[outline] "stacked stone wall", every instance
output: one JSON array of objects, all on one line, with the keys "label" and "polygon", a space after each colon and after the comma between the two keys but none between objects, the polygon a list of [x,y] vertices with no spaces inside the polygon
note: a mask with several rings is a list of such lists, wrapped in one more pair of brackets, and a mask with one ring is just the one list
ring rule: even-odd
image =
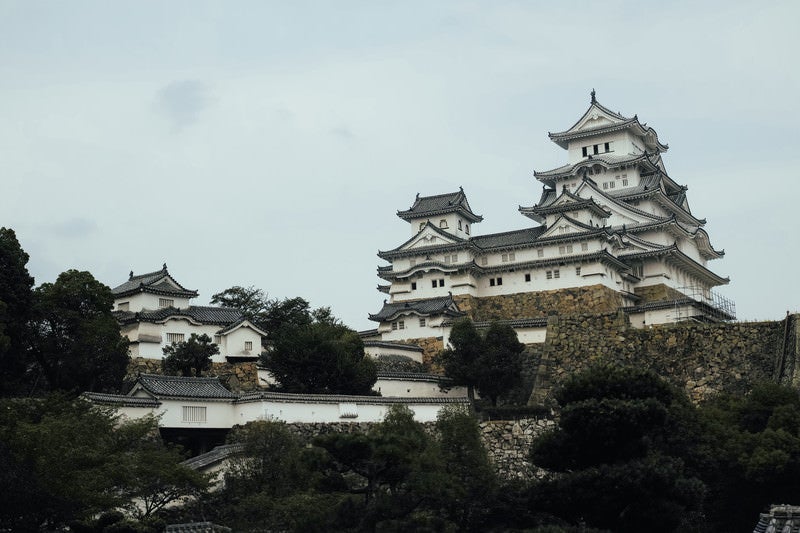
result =
[{"label": "stacked stone wall", "polygon": [[423,350],[422,356],[424,365],[429,368],[433,368],[433,358],[444,349],[443,337],[425,337],[423,338],[417,338],[407,339],[401,342],[408,344],[415,345],[422,348]]},{"label": "stacked stone wall", "polygon": [[530,403],[541,403],[547,399],[555,386],[570,374],[584,369],[595,362],[606,361],[651,369],[685,389],[693,401],[701,401],[720,391],[746,392],[755,381],[780,379],[780,374],[776,375],[776,363],[784,344],[784,322],[723,323],[711,324],[683,323],[653,326],[646,329],[632,329],[623,313],[576,317],[551,317]]},{"label": "stacked stone wall", "polygon": [[[530,480],[540,475],[543,471],[532,464],[528,459],[529,450],[534,439],[555,425],[554,421],[547,419],[522,419],[514,421],[495,421],[483,422],[479,424],[481,439],[485,447],[491,463],[497,475],[504,479]],[[356,422],[340,422],[338,423],[289,423],[286,427],[304,443],[310,443],[315,436],[335,433],[356,433],[369,431],[374,423]],[[423,423],[424,430],[431,436],[436,436],[435,422]]]},{"label": "stacked stone wall", "polygon": [[681,299],[685,299],[686,295],[674,289],[663,284],[659,284],[655,285],[642,287],[634,287],[634,293],[642,298],[642,303],[648,303],[650,302]]},{"label": "stacked stone wall", "polygon": [[[235,392],[244,392],[258,389],[258,376],[255,362],[226,363],[212,363],[212,368],[208,371],[203,373],[204,376],[219,377],[221,382],[228,388]],[[131,358],[128,366],[125,381],[132,383],[139,373],[158,374],[165,374],[161,360],[144,358]]]},{"label": "stacked stone wall", "polygon": [[552,315],[603,314],[614,312],[623,305],[621,294],[608,287],[599,284],[590,286],[492,296],[476,297],[469,295],[453,296],[460,309],[474,320],[480,321],[528,318],[540,318]]}]

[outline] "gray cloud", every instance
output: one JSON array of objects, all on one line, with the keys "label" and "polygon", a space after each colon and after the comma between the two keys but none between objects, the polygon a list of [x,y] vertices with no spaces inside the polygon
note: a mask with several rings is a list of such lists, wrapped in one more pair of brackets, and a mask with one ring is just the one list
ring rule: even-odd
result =
[{"label": "gray cloud", "polygon": [[330,134],[345,140],[351,140],[355,138],[354,134],[349,128],[342,126],[331,129]]},{"label": "gray cloud", "polygon": [[170,83],[157,92],[155,99],[155,109],[163,116],[170,121],[177,130],[194,123],[198,118],[201,112],[213,104],[214,99],[207,84],[198,80],[183,80]]}]

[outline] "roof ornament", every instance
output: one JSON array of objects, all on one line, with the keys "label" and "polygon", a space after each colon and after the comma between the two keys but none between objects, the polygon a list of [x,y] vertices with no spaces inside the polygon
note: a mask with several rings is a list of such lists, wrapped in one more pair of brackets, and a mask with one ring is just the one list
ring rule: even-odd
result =
[{"label": "roof ornament", "polygon": [[163,263],[162,269],[163,271],[167,271],[167,264],[165,263]]},{"label": "roof ornament", "polygon": [[135,273],[131,270],[129,273],[129,279],[132,279],[134,274]]},{"label": "roof ornament", "polygon": [[591,94],[591,103],[594,104],[596,103],[596,93],[594,88],[593,88],[590,94]]}]

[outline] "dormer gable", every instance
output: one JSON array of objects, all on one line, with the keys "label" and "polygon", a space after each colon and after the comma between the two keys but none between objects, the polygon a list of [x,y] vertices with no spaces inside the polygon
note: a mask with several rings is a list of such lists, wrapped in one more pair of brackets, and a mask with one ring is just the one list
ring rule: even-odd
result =
[{"label": "dormer gable", "polygon": [[187,308],[191,298],[197,297],[197,291],[185,288],[170,275],[166,262],[160,270],[137,275],[131,270],[128,280],[112,289],[115,300],[115,310],[136,312],[146,309],[155,309],[172,307],[177,308]]}]

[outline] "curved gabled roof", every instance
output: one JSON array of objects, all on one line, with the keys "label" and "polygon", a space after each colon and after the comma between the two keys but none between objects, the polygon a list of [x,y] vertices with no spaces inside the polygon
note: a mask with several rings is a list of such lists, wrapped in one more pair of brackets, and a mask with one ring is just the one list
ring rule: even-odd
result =
[{"label": "curved gabled roof", "polygon": [[117,298],[139,293],[148,293],[167,296],[171,296],[191,298],[197,297],[198,293],[196,290],[187,289],[178,283],[168,272],[166,262],[160,270],[143,274],[135,275],[131,270],[128,281],[112,289],[112,294]]},{"label": "curved gabled roof", "polygon": [[115,311],[114,315],[121,324],[128,324],[138,322],[160,323],[172,318],[185,318],[196,324],[207,324],[223,326],[237,325],[243,321],[243,315],[238,309],[222,307],[204,306],[190,306],[186,308],[169,307],[156,310],[144,310],[139,312],[121,311]]},{"label": "curved gabled roof", "polygon": [[[383,259],[388,259],[407,252],[412,252],[415,254],[422,253],[426,253],[426,249],[438,249],[442,247],[452,246],[466,242],[468,240],[445,231],[428,221],[415,235],[394,249],[385,251],[379,251],[377,255]],[[432,231],[440,236],[444,239],[453,241],[452,243],[434,244],[426,247],[414,248],[406,248],[412,243],[419,238],[421,233],[427,230]]]},{"label": "curved gabled roof", "polygon": [[[586,199],[578,196],[572,193],[564,187],[561,194],[556,197],[554,190],[552,194],[543,193],[542,197],[546,203],[540,203],[530,207],[519,206],[519,212],[524,215],[540,223],[544,221],[544,217],[549,214],[559,214],[577,211],[587,210],[602,219],[611,216],[611,212],[604,209],[595,202],[593,198]],[[562,197],[564,201],[555,206]]]},{"label": "curved gabled roof", "polygon": [[447,296],[402,302],[389,303],[385,303],[382,309],[378,313],[369,315],[369,319],[377,322],[388,321],[404,315],[416,315],[424,317],[436,315],[443,315],[453,317],[463,316],[465,313],[461,312],[453,299],[452,295]]},{"label": "curved gabled roof", "polygon": [[[631,129],[636,136],[642,138],[650,150],[664,151],[668,150],[668,146],[660,142],[654,129],[639,121],[637,116],[629,118],[614,112],[597,102],[593,90],[590,106],[580,119],[567,130],[548,134],[550,139],[563,148],[567,148],[569,141],[574,139],[590,137],[627,129]],[[599,118],[605,119],[596,126],[586,127],[588,119],[597,119]]]},{"label": "curved gabled roof", "polygon": [[472,222],[479,222],[483,220],[482,216],[473,213],[462,188],[457,192],[430,196],[421,197],[417,194],[414,204],[407,210],[397,212],[397,216],[405,220],[409,220],[444,214],[458,213],[466,219]]},{"label": "curved gabled roof", "polygon": [[156,398],[226,399],[235,399],[239,396],[225,388],[217,377],[193,377],[167,376],[151,374],[140,374],[133,388],[129,394],[133,394],[139,389],[136,385]]},{"label": "curved gabled roof", "polygon": [[637,154],[630,154],[620,155],[604,154],[592,155],[575,163],[569,164],[547,171],[534,171],[534,176],[544,184],[554,188],[557,181],[574,177],[578,175],[583,168],[591,167],[598,164],[607,169],[611,169],[626,165],[639,164],[645,171],[645,173],[654,173],[662,170],[657,160],[652,159],[647,152]]}]

